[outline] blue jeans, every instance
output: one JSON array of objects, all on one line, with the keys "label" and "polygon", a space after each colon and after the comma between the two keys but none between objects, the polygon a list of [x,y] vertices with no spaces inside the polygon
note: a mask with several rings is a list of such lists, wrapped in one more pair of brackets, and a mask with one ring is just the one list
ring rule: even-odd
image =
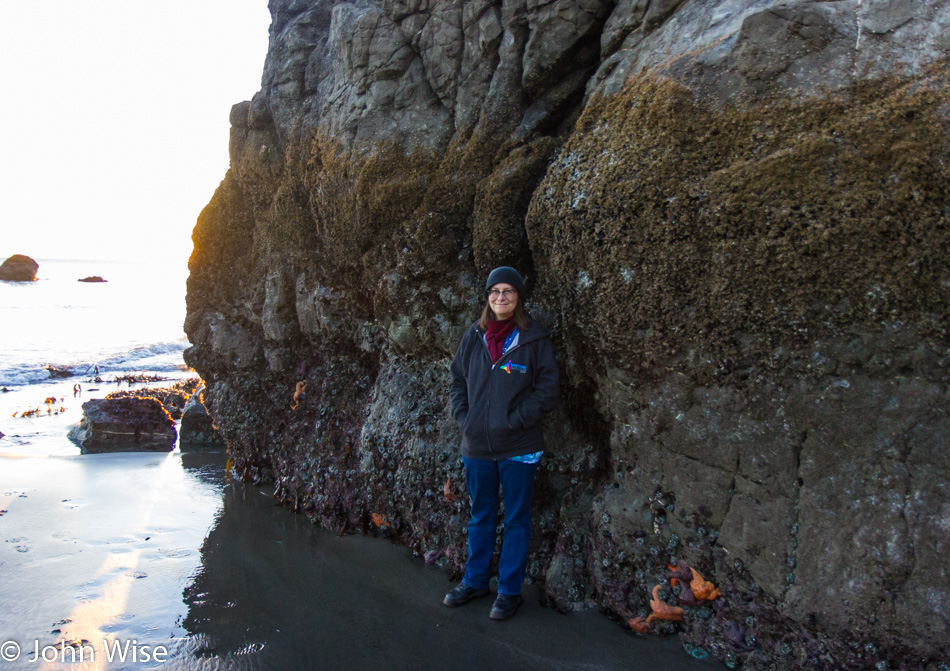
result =
[{"label": "blue jeans", "polygon": [[477,589],[487,589],[489,581],[489,569],[495,546],[497,516],[499,505],[499,485],[501,486],[504,503],[504,534],[499,565],[498,594],[519,595],[525,575],[531,527],[531,503],[537,464],[528,464],[506,460],[496,461],[463,457],[467,486],[471,500],[471,519],[468,525],[468,557],[463,583]]}]

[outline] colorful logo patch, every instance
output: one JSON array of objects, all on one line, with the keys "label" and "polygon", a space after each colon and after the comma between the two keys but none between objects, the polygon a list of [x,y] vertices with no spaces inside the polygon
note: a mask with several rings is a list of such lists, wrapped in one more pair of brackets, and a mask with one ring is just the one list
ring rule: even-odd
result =
[{"label": "colorful logo patch", "polygon": [[510,361],[500,367],[500,370],[504,370],[506,373],[510,374],[514,371],[524,374],[527,372],[527,367],[522,365],[515,364]]}]

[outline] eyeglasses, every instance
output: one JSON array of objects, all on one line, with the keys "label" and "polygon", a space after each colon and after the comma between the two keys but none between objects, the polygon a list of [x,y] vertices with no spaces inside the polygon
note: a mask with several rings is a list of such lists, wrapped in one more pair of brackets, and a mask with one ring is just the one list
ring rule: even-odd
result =
[{"label": "eyeglasses", "polygon": [[502,291],[495,289],[488,291],[489,298],[496,299],[503,296],[507,299],[509,299],[518,293],[517,290],[511,289]]}]

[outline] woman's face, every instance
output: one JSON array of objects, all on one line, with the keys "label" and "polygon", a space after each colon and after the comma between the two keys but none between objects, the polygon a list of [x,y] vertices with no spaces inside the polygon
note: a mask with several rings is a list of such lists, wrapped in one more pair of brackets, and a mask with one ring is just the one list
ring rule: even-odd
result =
[{"label": "woman's face", "polygon": [[515,309],[519,299],[517,291],[512,285],[505,283],[499,283],[492,286],[489,295],[489,303],[498,320],[508,319],[514,315]]}]

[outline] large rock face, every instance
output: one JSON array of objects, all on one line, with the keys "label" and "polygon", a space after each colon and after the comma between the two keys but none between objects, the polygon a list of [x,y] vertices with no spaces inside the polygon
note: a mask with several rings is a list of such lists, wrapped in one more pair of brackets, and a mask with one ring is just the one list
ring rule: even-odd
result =
[{"label": "large rock face", "polygon": [[[278,497],[327,526],[365,530],[385,515],[384,531],[420,552],[450,548],[456,570],[464,560],[466,515],[456,429],[448,411],[448,363],[464,329],[480,310],[482,279],[494,265],[512,264],[529,276],[531,312],[554,329],[564,382],[563,407],[546,425],[549,449],[539,473],[530,575],[562,610],[601,604],[625,619],[647,613],[651,589],[666,580],[668,563],[683,559],[721,587],[713,606],[687,608],[683,624],[659,626],[746,668],[936,668],[950,657],[948,395],[950,272],[950,111],[947,105],[950,2],[893,0],[824,2],[607,0],[469,2],[272,0],[271,42],[260,94],[231,110],[231,169],[196,225],[188,295],[189,361],[207,382],[206,400],[237,467],[247,478],[276,480]],[[307,382],[305,397],[293,399],[297,382]]]},{"label": "large rock face", "polygon": [[37,262],[28,256],[16,254],[6,259],[0,267],[0,280],[11,281],[35,281],[38,268]]}]

